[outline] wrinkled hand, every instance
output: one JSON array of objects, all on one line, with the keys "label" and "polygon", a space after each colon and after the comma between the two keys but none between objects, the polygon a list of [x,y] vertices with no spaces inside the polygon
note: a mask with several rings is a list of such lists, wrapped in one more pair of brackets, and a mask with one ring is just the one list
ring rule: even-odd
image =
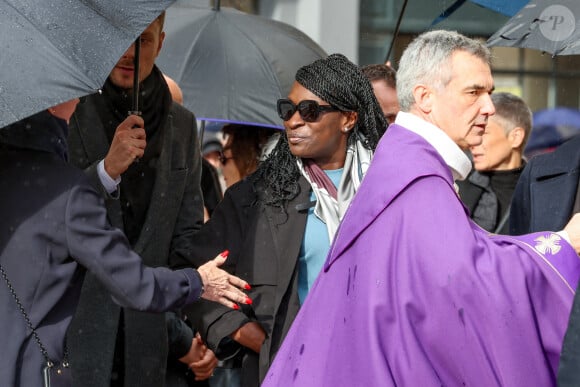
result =
[{"label": "wrinkled hand", "polygon": [[197,347],[202,349],[201,354],[198,360],[192,362],[188,365],[190,369],[194,372],[195,376],[195,380],[199,381],[207,379],[213,375],[214,370],[218,363],[218,360],[213,351],[209,350],[204,344],[198,332],[193,340],[196,344]]},{"label": "wrinkled hand", "polygon": [[240,309],[236,303],[251,304],[251,299],[243,292],[239,289],[250,289],[249,284],[238,277],[234,276],[219,268],[226,260],[228,252],[225,251],[212,260],[201,266],[197,269],[202,279],[205,290],[201,297],[208,300],[217,302],[235,309]]},{"label": "wrinkled hand", "polygon": [[265,332],[261,325],[257,322],[253,321],[245,324],[230,335],[231,338],[240,344],[252,350],[257,353],[259,353],[266,336]]},{"label": "wrinkled hand", "polygon": [[567,232],[571,242],[571,244],[577,253],[580,255],[580,213],[575,213],[571,219],[565,227],[564,230]]},{"label": "wrinkled hand", "polygon": [[130,115],[124,121],[120,123],[116,130],[108,152],[104,160],[104,169],[111,178],[116,179],[137,159],[143,156],[146,145],[146,136],[143,119],[139,116],[135,115]]}]

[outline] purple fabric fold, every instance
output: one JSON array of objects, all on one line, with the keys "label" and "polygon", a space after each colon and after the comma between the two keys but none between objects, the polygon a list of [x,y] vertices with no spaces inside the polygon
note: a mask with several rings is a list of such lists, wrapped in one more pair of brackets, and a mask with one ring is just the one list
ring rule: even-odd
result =
[{"label": "purple fabric fold", "polygon": [[450,171],[437,153],[422,137],[393,124],[381,141],[372,163],[338,231],[323,271],[315,283],[270,369],[262,386],[462,386],[555,386],[560,351],[580,271],[580,261],[572,247],[557,234],[549,232],[513,237],[490,235],[470,220],[454,190]]}]

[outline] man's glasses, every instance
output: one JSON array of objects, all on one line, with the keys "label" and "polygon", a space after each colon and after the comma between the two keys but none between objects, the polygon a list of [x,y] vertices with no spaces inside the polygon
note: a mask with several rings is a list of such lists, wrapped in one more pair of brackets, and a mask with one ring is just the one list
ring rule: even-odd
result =
[{"label": "man's glasses", "polygon": [[330,105],[319,105],[315,100],[304,100],[295,105],[290,99],[279,99],[277,102],[277,111],[280,118],[285,121],[289,120],[297,110],[299,113],[301,118],[306,122],[313,122],[317,120],[321,112],[339,111],[341,110]]},{"label": "man's glasses", "polygon": [[220,162],[222,165],[226,165],[229,159],[230,160],[235,158],[233,157],[227,157],[222,153],[220,151],[218,158]]}]

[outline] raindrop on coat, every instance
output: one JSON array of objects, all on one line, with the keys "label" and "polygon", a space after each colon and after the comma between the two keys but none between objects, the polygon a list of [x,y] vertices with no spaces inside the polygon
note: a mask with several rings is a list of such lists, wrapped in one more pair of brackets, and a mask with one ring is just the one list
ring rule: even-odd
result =
[{"label": "raindrop on coat", "polygon": [[295,369],[293,373],[293,380],[297,380],[296,379],[298,375],[299,370],[297,369]]}]

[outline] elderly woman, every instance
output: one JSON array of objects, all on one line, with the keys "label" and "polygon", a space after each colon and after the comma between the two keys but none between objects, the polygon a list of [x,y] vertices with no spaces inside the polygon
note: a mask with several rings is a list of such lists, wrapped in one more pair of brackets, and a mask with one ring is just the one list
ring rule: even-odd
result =
[{"label": "elderly woman", "polygon": [[338,53],[299,69],[288,97],[277,102],[278,113],[284,122],[285,131],[267,159],[260,165],[255,173],[227,190],[224,198],[209,221],[196,236],[197,240],[189,262],[175,262],[176,266],[201,264],[208,255],[228,248],[231,256],[223,267],[248,281],[252,287],[249,293],[254,302],[235,311],[204,302],[186,310],[209,347],[221,358],[231,358],[229,366],[241,368],[241,386],[258,386],[323,264],[336,230],[368,167],[374,150],[386,127],[385,119],[368,80],[355,65]]}]

